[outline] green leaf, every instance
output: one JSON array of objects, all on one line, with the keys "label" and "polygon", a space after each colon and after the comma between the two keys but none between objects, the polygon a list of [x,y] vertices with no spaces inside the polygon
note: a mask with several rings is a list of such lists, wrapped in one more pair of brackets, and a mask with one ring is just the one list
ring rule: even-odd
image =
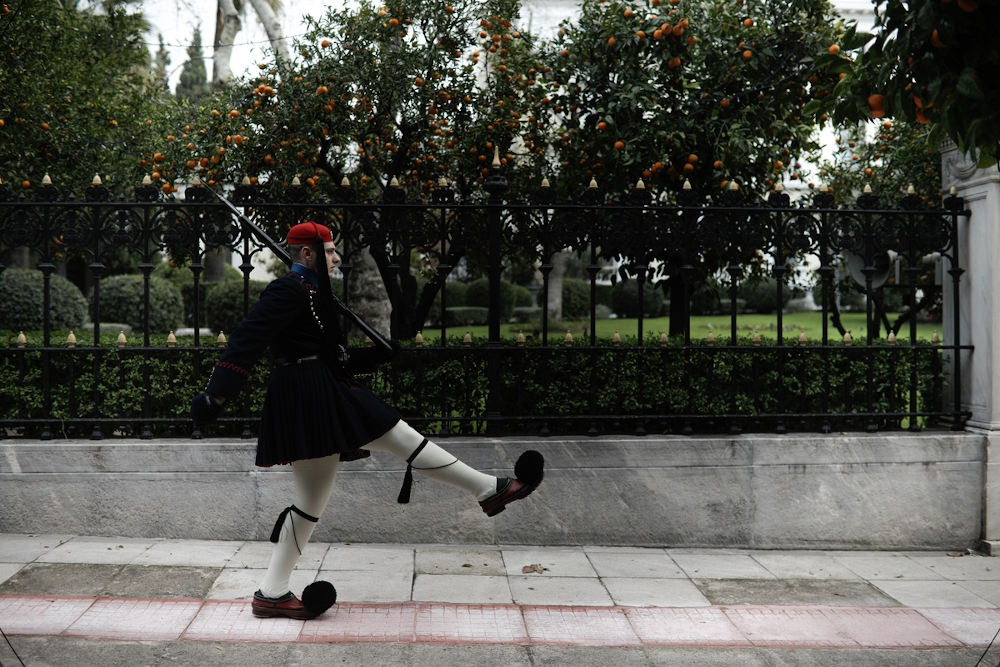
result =
[{"label": "green leaf", "polygon": [[965,67],[962,71],[960,75],[956,86],[959,93],[968,98],[979,100],[985,99],[984,94],[976,79],[976,73],[974,69],[970,67]]}]

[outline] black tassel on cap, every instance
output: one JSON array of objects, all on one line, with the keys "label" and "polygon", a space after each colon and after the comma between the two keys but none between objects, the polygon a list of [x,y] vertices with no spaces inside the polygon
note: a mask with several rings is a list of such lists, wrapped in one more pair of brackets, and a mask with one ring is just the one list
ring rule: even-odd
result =
[{"label": "black tassel on cap", "polygon": [[404,480],[400,491],[396,501],[400,504],[408,504],[410,500],[413,478],[412,467],[412,463],[422,450],[428,443],[428,439],[424,438],[420,444],[407,459],[407,468],[404,475]]}]

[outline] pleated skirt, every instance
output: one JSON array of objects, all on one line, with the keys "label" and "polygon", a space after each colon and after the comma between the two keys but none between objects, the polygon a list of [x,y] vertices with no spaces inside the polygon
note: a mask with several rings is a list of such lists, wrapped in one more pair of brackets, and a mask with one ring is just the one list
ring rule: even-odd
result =
[{"label": "pleated skirt", "polygon": [[326,365],[317,359],[295,364],[275,367],[272,371],[259,428],[256,466],[267,467],[305,459],[317,458],[339,453],[342,459],[357,458],[356,452],[363,446],[388,432],[400,419],[399,413],[366,388],[334,375]]}]

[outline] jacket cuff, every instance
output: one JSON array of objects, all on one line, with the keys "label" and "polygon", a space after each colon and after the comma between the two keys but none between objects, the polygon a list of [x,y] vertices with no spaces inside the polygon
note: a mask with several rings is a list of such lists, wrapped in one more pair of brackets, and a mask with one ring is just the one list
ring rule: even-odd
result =
[{"label": "jacket cuff", "polygon": [[205,391],[210,395],[231,398],[237,395],[250,375],[250,371],[234,364],[228,362],[218,361],[215,366]]}]

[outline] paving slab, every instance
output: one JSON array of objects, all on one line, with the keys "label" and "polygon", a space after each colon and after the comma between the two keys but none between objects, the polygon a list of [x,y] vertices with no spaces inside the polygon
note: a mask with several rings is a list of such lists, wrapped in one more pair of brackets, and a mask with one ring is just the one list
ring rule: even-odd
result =
[{"label": "paving slab", "polygon": [[543,576],[560,577],[596,577],[596,572],[587,555],[580,549],[508,549],[502,551],[507,574],[511,576],[525,574],[525,568],[533,568],[531,573]]},{"label": "paving slab", "polygon": [[530,575],[532,576],[510,576],[509,580],[514,602],[523,605],[535,605],[542,604],[576,606],[612,606],[614,602],[604,585],[599,580],[580,577],[559,577]]},{"label": "paving slab", "polygon": [[443,574],[439,575],[429,574],[417,574],[414,582],[412,596],[413,601],[465,603],[470,604],[509,604],[514,602],[507,576],[482,575],[476,576]]},{"label": "paving slab", "polygon": [[155,542],[149,539],[129,538],[117,538],[110,541],[106,538],[95,538],[77,537],[63,543],[36,558],[36,562],[53,563],[127,564],[131,563],[152,546]]},{"label": "paving slab", "polygon": [[223,568],[229,564],[242,545],[241,542],[200,540],[171,540],[156,542],[136,558],[133,563],[139,565],[186,566],[197,566]]},{"label": "paving slab", "polygon": [[759,563],[750,555],[725,553],[719,554],[713,554],[675,553],[671,552],[672,558],[686,575],[694,579],[775,579],[776,577]]},{"label": "paving slab", "polygon": [[912,579],[919,580],[942,580],[942,575],[923,565],[919,561],[904,555],[891,553],[883,554],[867,554],[851,555],[834,555],[836,561],[862,578],[868,580]]},{"label": "paving slab", "polygon": [[506,572],[502,554],[499,549],[472,549],[438,547],[420,548],[415,550],[415,574],[439,574],[504,576]]},{"label": "paving slab", "polygon": [[869,582],[862,581],[771,579],[766,580],[746,579],[693,579],[694,583],[711,604],[720,605],[812,604],[834,606],[869,606],[873,607],[898,606],[897,602]]},{"label": "paving slab", "polygon": [[74,538],[73,535],[46,534],[42,535],[31,535],[4,533],[0,542],[0,562],[17,562],[24,563],[31,562],[54,549],[63,543]]},{"label": "paving slab", "polygon": [[771,552],[767,553],[753,554],[753,558],[777,578],[796,579],[827,579],[860,580],[860,576],[830,556],[814,554],[782,553]]},{"label": "paving slab", "polygon": [[638,578],[645,577],[662,579],[669,578],[685,579],[688,577],[672,558],[663,551],[651,553],[589,552],[587,554],[593,568],[599,577],[621,577]]},{"label": "paving slab", "polygon": [[950,581],[910,581],[889,580],[872,582],[887,595],[898,601],[900,605],[912,607],[977,607],[988,608],[997,606],[962,586],[958,582]]},{"label": "paving slab", "polygon": [[686,579],[623,578],[603,577],[602,581],[612,600],[617,606],[638,607],[692,607],[707,606],[711,604],[694,583]]}]

